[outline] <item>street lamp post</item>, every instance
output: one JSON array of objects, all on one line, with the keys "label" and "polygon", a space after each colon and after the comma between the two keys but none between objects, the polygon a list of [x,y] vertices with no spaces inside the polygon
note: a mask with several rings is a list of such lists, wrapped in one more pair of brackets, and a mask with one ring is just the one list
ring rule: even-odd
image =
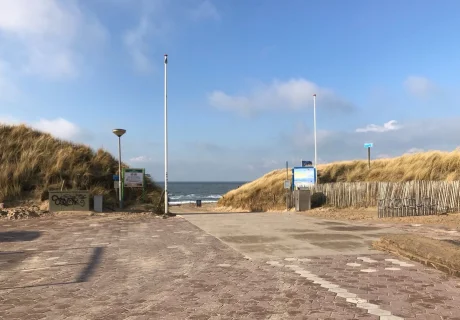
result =
[{"label": "street lamp post", "polygon": [[314,118],[314,152],[315,170],[315,185],[317,182],[317,142],[316,123],[316,94],[313,94],[313,100]]},{"label": "street lamp post", "polygon": [[126,130],[124,129],[114,129],[113,132],[117,137],[118,135],[118,144],[119,164],[119,205],[121,210],[123,208],[122,181],[122,175],[121,162],[122,164],[121,157],[121,136],[123,136],[126,132]]}]

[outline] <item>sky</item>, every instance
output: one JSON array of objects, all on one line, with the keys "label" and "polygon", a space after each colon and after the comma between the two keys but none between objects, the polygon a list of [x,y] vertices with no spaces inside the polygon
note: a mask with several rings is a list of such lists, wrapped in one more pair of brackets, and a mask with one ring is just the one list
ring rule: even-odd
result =
[{"label": "sky", "polygon": [[455,150],[460,144],[460,44],[458,40],[460,2],[456,0],[391,0],[379,1],[357,0],[288,0],[219,0],[0,0],[0,122],[10,124],[22,123],[60,138],[106,150],[118,157],[118,141],[111,129],[123,128],[128,131],[122,138],[122,160],[132,167],[143,168],[157,181],[164,181],[164,54],[168,54],[168,105],[169,181],[250,181],[274,169],[301,164],[301,160],[314,160],[313,94],[316,94],[318,163],[367,158],[364,142],[373,142],[372,159],[430,150]]}]

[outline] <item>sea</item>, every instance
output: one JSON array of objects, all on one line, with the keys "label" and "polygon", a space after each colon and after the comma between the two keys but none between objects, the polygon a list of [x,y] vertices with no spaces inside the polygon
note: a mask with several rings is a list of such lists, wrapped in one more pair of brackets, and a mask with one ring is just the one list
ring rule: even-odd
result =
[{"label": "sea", "polygon": [[[168,191],[171,205],[177,205],[191,203],[196,203],[196,200],[200,200],[204,203],[215,203],[226,193],[231,190],[235,189],[247,182],[168,182]],[[164,182],[159,182],[159,186],[164,186]]]}]

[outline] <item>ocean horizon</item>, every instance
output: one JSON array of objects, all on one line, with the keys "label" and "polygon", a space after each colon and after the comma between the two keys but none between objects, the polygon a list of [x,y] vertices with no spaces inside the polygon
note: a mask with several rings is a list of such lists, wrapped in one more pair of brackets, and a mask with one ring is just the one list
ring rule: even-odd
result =
[{"label": "ocean horizon", "polygon": [[[221,181],[216,182],[208,181],[203,182],[191,181],[168,181],[169,203],[174,205],[193,203],[200,199],[204,203],[215,203],[226,193],[248,182],[238,181],[225,182]],[[157,185],[164,186],[164,181],[156,181]]]}]

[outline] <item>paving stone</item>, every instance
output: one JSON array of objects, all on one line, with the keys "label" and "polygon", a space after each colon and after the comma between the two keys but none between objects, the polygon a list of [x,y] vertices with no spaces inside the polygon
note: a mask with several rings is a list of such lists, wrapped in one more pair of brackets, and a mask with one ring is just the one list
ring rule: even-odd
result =
[{"label": "paving stone", "polygon": [[[261,319],[379,319],[384,320],[415,319],[453,319],[460,314],[460,283],[457,279],[415,263],[396,259],[389,254],[323,256],[304,258],[297,258],[287,255],[279,260],[265,261],[245,257],[180,217],[165,220],[152,217],[133,218],[128,220],[94,217],[60,217],[21,221],[13,221],[9,227],[0,226],[0,230],[42,230],[41,236],[32,243],[19,241],[0,244],[0,291],[6,294],[0,295],[0,319]],[[4,252],[26,252],[25,256],[11,263]],[[97,228],[87,228],[97,222]],[[372,268],[375,272],[360,272]],[[164,229],[174,231],[161,233]]]}]

